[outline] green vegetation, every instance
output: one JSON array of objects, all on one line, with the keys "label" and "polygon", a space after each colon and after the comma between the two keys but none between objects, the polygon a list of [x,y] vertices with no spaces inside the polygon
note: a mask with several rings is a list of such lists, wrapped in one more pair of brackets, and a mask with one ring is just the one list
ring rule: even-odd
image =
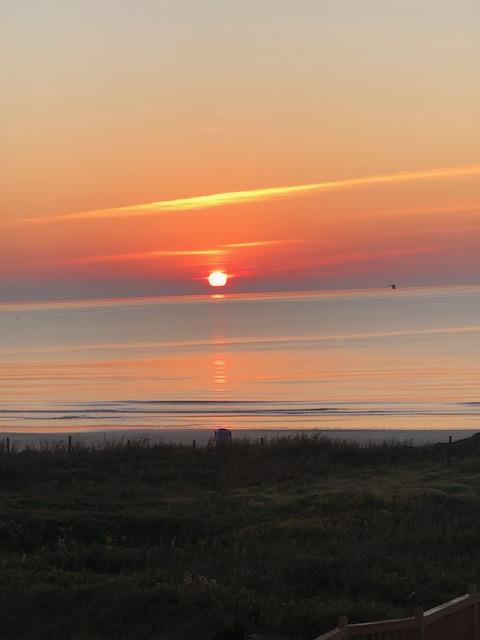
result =
[{"label": "green vegetation", "polygon": [[409,596],[414,590],[427,608],[464,592],[466,583],[480,577],[480,449],[475,436],[468,443],[417,448],[396,444],[368,447],[307,437],[260,443],[237,442],[225,447],[192,449],[180,446],[150,446],[145,442],[123,443],[98,449],[76,446],[69,452],[59,445],[10,453],[0,449],[0,567],[0,631],[3,640],[180,640],[238,640],[257,634],[266,639],[310,639],[334,626],[341,613],[356,621],[411,614],[415,604]]}]

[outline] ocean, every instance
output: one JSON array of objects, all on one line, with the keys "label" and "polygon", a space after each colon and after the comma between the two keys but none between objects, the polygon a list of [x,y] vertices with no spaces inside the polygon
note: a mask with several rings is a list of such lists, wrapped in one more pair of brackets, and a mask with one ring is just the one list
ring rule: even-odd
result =
[{"label": "ocean", "polygon": [[460,286],[313,292],[193,296],[0,304],[0,430],[6,433],[60,433],[142,431],[211,430],[220,427],[265,433],[309,429],[325,432],[344,430],[385,430],[392,433],[405,430],[480,430],[480,286]]}]

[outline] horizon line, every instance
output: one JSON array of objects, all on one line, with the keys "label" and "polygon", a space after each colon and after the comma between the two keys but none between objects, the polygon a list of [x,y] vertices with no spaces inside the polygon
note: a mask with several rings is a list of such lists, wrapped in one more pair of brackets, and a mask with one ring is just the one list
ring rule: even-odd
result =
[{"label": "horizon line", "polygon": [[[222,293],[218,292],[163,294],[158,294],[131,296],[103,296],[84,298],[56,298],[32,300],[0,300],[0,309],[7,310],[17,307],[24,308],[30,306],[48,306],[53,305],[82,306],[83,304],[104,305],[119,303],[134,304],[140,301],[154,303],[158,301],[188,301],[185,299],[191,299],[199,301],[205,300],[236,299],[248,298],[275,297],[281,298],[290,296],[329,295],[366,292],[390,292],[390,284],[386,284],[382,286],[317,289],[304,289],[264,290]],[[476,283],[436,284],[411,284],[399,285],[393,295],[406,291],[430,289],[475,288],[480,286],[480,281]]]}]

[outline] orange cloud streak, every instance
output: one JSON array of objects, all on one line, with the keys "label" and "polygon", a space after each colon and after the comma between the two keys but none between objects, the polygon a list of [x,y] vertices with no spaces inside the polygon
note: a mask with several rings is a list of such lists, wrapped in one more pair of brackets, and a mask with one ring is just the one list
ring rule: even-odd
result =
[{"label": "orange cloud streak", "polygon": [[378,175],[299,185],[264,188],[204,195],[132,205],[123,207],[92,210],[83,212],[36,218],[23,218],[15,223],[42,222],[112,218],[122,218],[158,215],[166,213],[193,210],[198,210],[270,199],[287,197],[329,190],[337,190],[372,185],[391,184],[427,180],[437,180],[480,175],[480,165],[452,167],[420,171],[407,171],[390,174]]},{"label": "orange cloud streak", "polygon": [[211,249],[187,250],[154,250],[138,252],[119,253],[103,255],[83,256],[56,260],[40,263],[45,266],[68,265],[83,265],[103,263],[137,261],[166,257],[187,256],[207,256],[222,255],[233,249],[245,249],[289,244],[306,243],[307,240],[291,239],[293,240],[267,240],[226,244],[216,248]]},{"label": "orange cloud streak", "polygon": [[78,257],[62,259],[57,261],[48,262],[42,264],[55,265],[62,265],[89,264],[117,262],[143,260],[152,258],[182,256],[190,256],[217,255],[223,252],[221,249],[213,249],[209,250],[155,250],[149,251],[114,254]]}]

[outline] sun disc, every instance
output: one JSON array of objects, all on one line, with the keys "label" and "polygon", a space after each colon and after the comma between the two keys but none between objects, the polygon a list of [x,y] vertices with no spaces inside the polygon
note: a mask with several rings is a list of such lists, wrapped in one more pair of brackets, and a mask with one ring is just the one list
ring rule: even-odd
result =
[{"label": "sun disc", "polygon": [[210,273],[208,277],[208,281],[211,287],[221,287],[225,286],[228,280],[228,277],[226,273],[222,271],[215,271]]}]

